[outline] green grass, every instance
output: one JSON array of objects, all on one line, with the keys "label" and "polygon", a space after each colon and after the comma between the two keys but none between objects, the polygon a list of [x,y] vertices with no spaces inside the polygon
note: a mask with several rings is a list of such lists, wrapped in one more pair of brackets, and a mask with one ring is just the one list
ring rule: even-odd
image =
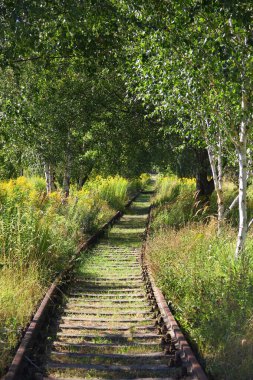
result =
[{"label": "green grass", "polygon": [[87,183],[82,190],[78,191],[72,187],[69,199],[64,201],[60,190],[47,196],[45,192],[45,181],[40,178],[27,178],[23,177],[5,182],[0,182],[0,205],[1,209],[0,220],[0,318],[1,322],[0,333],[0,376],[11,359],[11,351],[16,345],[21,330],[29,321],[32,314],[50,282],[58,272],[62,270],[77,248],[78,244],[104,224],[117,210],[122,208],[131,194],[144,186],[147,176],[132,182],[117,176],[118,177],[105,179],[98,177]]},{"label": "green grass", "polygon": [[[210,207],[205,210],[201,210],[196,217],[193,212],[192,188],[190,184],[188,189],[178,184],[174,178],[174,185],[182,188],[177,195],[168,186],[168,196],[162,195],[166,202],[159,206],[162,212],[154,214],[153,235],[148,248],[148,255],[157,283],[162,289],[168,301],[171,301],[176,317],[189,336],[193,345],[197,346],[200,353],[206,364],[207,371],[212,374],[214,379],[225,380],[252,380],[253,366],[253,321],[252,317],[253,303],[253,235],[249,235],[245,252],[239,260],[235,261],[234,254],[237,231],[233,227],[236,223],[236,209],[218,237],[215,215],[215,196],[212,197]],[[226,203],[229,204],[234,195],[234,187],[226,183]],[[170,214],[164,218],[163,214]]]}]

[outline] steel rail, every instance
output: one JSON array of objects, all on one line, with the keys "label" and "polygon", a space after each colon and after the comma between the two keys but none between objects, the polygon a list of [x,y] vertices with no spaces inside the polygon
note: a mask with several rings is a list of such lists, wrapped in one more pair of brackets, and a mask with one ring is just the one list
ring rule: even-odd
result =
[{"label": "steel rail", "polygon": [[201,365],[197,359],[190,345],[181,330],[171,311],[161,290],[156,286],[154,278],[150,267],[147,259],[146,250],[149,234],[150,236],[150,228],[152,215],[152,211],[153,207],[150,206],[148,219],[145,234],[145,238],[143,243],[141,255],[140,259],[147,288],[150,295],[155,301],[157,307],[160,312],[160,319],[159,323],[163,326],[169,335],[175,347],[179,351],[180,358],[186,369],[188,375],[191,375],[193,380],[209,380]]}]

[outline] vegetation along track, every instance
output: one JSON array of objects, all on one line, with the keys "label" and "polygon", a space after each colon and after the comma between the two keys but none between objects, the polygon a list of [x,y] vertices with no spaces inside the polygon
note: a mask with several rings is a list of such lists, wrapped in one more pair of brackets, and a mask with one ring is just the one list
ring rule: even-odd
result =
[{"label": "vegetation along track", "polygon": [[[175,338],[179,337],[166,325],[166,312],[163,307],[159,292],[149,277],[147,268],[143,261],[143,251],[145,247],[142,242],[145,234],[150,204],[150,192],[142,192],[128,211],[105,236],[91,249],[86,253],[76,272],[73,280],[67,288],[62,309],[58,314],[55,330],[48,338],[46,353],[43,360],[40,364],[30,361],[36,372],[32,377],[39,380],[68,379],[169,379],[207,379],[194,358],[197,371],[192,370],[192,365],[187,359],[183,348]],[[187,347],[187,342],[182,340]]]}]

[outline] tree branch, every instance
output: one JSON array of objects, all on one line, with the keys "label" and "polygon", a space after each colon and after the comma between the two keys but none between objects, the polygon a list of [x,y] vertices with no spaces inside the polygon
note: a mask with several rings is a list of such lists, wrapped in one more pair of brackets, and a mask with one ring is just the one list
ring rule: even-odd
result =
[{"label": "tree branch", "polygon": [[239,195],[236,196],[236,197],[232,202],[229,207],[228,207],[224,213],[224,218],[226,218],[229,213],[235,206],[237,204],[239,199]]}]

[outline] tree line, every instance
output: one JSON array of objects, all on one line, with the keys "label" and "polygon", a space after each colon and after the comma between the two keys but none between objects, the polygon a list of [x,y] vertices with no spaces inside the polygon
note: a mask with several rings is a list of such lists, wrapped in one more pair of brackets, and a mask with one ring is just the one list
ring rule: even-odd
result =
[{"label": "tree line", "polygon": [[[0,55],[1,69],[1,175],[12,175],[23,169],[38,170],[44,167],[49,191],[54,188],[54,177],[58,175],[68,195],[70,179],[83,183],[92,171],[123,174],[130,177],[155,166],[162,170],[167,167],[183,175],[196,175],[198,192],[208,197],[215,188],[218,204],[218,225],[220,231],[230,210],[237,204],[239,209],[238,237],[235,255],[238,258],[243,249],[248,229],[252,222],[247,219],[247,187],[251,177],[253,48],[252,31],[253,6],[250,1],[220,0],[165,0],[161,2],[138,0],[39,1],[26,0],[18,2],[3,0],[1,4],[1,51]],[[223,184],[224,171],[237,174],[238,195],[228,209],[224,208]],[[206,177],[211,173],[212,181]]]}]

